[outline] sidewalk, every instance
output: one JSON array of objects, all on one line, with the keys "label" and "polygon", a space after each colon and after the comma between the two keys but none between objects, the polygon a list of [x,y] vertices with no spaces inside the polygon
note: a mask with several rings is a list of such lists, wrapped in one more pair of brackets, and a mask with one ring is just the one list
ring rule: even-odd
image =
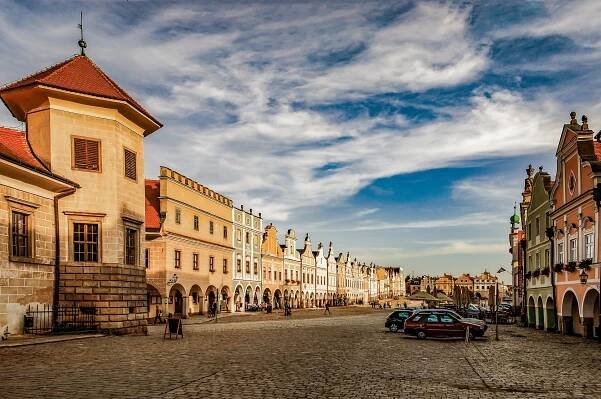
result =
[{"label": "sidewalk", "polygon": [[105,337],[105,334],[78,334],[74,335],[50,336],[11,336],[8,340],[0,342],[0,348],[18,347],[22,346],[35,345],[50,343],[78,340],[94,338]]}]

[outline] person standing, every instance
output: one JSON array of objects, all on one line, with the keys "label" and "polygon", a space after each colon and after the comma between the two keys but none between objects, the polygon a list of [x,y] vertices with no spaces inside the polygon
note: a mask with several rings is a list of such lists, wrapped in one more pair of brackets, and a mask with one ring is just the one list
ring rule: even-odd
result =
[{"label": "person standing", "polygon": [[331,315],[329,302],[327,302],[325,303],[325,307],[324,316],[327,312],[328,315]]}]

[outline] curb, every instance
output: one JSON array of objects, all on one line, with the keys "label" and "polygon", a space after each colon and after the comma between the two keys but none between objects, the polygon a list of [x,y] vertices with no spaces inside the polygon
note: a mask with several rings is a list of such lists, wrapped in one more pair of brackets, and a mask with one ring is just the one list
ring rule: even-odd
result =
[{"label": "curb", "polygon": [[0,344],[0,350],[3,348],[17,347],[26,346],[46,344],[53,343],[69,341],[95,338],[106,337],[106,335],[102,334],[94,334],[92,335],[85,335],[58,337],[39,339],[24,340],[24,342],[17,342]]}]

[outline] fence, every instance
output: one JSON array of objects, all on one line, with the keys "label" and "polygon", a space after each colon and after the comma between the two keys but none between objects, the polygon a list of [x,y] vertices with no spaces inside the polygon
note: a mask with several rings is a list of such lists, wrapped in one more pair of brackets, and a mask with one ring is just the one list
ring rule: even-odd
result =
[{"label": "fence", "polygon": [[[28,306],[24,319],[24,334],[35,335],[58,334],[76,332],[92,332],[98,330],[99,324],[96,320],[97,309],[94,307],[80,307],[76,305],[68,306],[64,306],[36,305],[35,307]],[[56,323],[53,323],[53,315],[56,315]]]}]

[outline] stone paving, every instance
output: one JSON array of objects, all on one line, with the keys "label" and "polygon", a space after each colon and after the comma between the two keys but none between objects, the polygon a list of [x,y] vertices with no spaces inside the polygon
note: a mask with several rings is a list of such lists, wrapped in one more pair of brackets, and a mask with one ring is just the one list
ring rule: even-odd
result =
[{"label": "stone paving", "polygon": [[196,324],[185,326],[185,339],[162,341],[162,326],[151,327],[149,337],[109,337],[14,348],[0,348],[0,398],[322,398],[595,398],[601,398],[601,346],[594,342],[515,327],[501,327],[501,341],[495,343],[491,330],[487,335],[491,338],[467,344],[454,340],[419,340],[388,332],[382,327],[386,312],[369,310],[367,314],[342,316],[263,320],[234,323]]}]

